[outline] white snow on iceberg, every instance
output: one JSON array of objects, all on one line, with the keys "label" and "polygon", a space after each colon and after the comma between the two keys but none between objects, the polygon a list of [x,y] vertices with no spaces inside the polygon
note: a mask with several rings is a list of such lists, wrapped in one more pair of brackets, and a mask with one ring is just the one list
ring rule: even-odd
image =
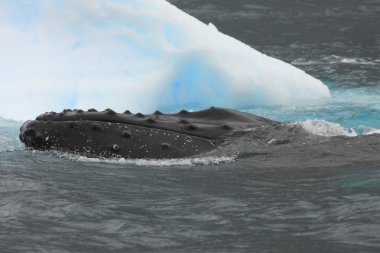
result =
[{"label": "white snow on iceberg", "polygon": [[210,106],[217,106],[233,108],[251,107],[261,105],[284,105],[305,103],[330,96],[329,90],[323,83],[291,65],[267,56],[232,38],[219,32],[214,25],[207,25],[190,16],[164,0],[112,0],[108,1],[94,0],[44,0],[38,1],[20,0],[18,1],[1,1],[0,10],[0,115],[11,118],[26,119],[47,110],[60,110],[67,107],[92,108],[103,109],[109,107],[121,111],[127,108],[134,111],[151,112],[157,109],[172,111],[182,108],[198,109]]}]

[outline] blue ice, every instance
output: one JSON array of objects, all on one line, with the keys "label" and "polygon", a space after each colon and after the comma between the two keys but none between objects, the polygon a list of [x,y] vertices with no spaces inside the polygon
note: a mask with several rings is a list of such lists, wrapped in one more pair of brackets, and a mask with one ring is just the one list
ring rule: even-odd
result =
[{"label": "blue ice", "polygon": [[182,11],[164,0],[117,0],[103,1],[51,0],[37,1],[20,0],[0,2],[0,115],[8,118],[23,119],[31,118],[44,111],[61,110],[66,107],[95,108],[102,109],[110,107],[120,111],[127,109],[144,112],[151,112],[157,109],[172,111],[184,108],[191,109],[198,109],[210,106],[237,108],[278,105],[302,105],[330,97],[330,93],[326,85],[301,70],[286,63],[263,54],[235,39],[218,31],[213,25],[207,25]]}]

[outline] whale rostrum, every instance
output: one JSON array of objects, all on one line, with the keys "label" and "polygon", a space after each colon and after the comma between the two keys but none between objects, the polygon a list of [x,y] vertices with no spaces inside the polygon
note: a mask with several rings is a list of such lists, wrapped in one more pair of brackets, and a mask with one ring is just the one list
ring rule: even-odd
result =
[{"label": "whale rostrum", "polygon": [[132,114],[129,110],[122,113],[118,113],[110,109],[99,112],[93,108],[87,111],[67,109],[60,113],[48,112],[39,116],[34,120],[25,122],[20,130],[20,140],[29,148],[40,150],[55,150],[79,154],[91,157],[107,157],[156,159],[167,158],[180,158],[192,156],[215,150],[230,136],[237,132],[248,128],[266,125],[273,127],[281,125],[281,123],[269,120],[252,114],[226,109],[211,107],[210,109],[192,112],[184,110],[173,114],[167,114],[157,111],[152,114],[145,115],[141,113]]}]

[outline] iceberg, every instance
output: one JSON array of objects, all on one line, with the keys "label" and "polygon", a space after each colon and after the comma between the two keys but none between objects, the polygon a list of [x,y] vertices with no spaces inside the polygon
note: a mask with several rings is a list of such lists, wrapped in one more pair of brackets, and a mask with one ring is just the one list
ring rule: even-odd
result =
[{"label": "iceberg", "polygon": [[111,108],[121,111],[127,108],[145,113],[160,109],[169,112],[182,108],[199,109],[211,106],[227,107],[236,109],[257,106],[302,104],[331,96],[326,85],[299,69],[279,60],[268,56],[229,36],[222,33],[212,24],[205,24],[164,0],[112,0],[108,1],[94,0],[51,0],[35,1],[21,0],[19,1],[1,1],[0,6],[0,102],[0,115],[8,118],[25,119],[42,111],[68,108]]}]

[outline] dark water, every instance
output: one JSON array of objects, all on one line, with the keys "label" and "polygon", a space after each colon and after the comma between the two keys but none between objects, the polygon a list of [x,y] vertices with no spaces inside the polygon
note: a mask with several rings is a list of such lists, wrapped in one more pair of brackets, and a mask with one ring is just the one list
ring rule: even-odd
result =
[{"label": "dark water", "polygon": [[258,168],[253,161],[242,160],[219,165],[159,167],[94,163],[83,163],[67,160],[51,155],[18,151],[16,156],[10,153],[1,153],[0,208],[0,242],[1,252],[111,252],[142,251],[229,252],[233,251],[276,252],[378,252],[380,245],[380,171],[379,167],[362,166],[327,168]]},{"label": "dark water", "polygon": [[[236,158],[229,154],[224,158],[204,158],[199,160],[102,162],[66,155],[25,151],[17,140],[19,123],[0,120],[0,252],[273,252],[380,252],[380,164],[375,160],[369,161],[365,154],[354,162],[339,162],[342,157],[326,155],[325,161],[331,158],[333,166],[308,165],[288,166],[280,162],[267,166],[253,154]],[[357,1],[351,0],[334,1],[314,0],[303,1],[245,0],[228,1],[212,0],[172,0],[176,5],[205,22],[212,22],[221,30],[270,55],[292,63],[327,83],[338,98],[344,97],[341,102],[321,108],[300,111],[269,109],[259,109],[262,115],[284,120],[297,120],[314,116],[338,122],[349,127],[363,125],[380,129],[379,101],[380,73],[380,1],[370,0]],[[372,154],[379,152],[379,142],[370,147]]]}]

